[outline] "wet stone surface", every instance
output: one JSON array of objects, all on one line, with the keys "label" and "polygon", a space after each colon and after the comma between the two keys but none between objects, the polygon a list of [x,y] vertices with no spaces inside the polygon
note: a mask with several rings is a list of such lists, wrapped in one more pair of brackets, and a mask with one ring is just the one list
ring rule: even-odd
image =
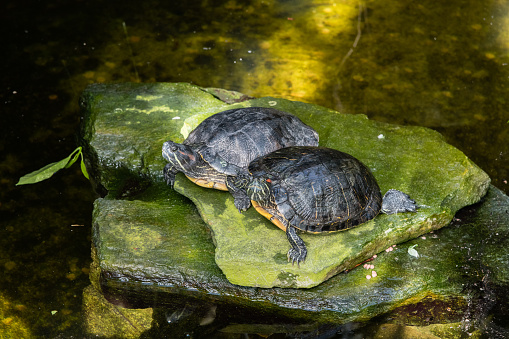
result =
[{"label": "wet stone surface", "polygon": [[[461,152],[444,142],[440,134],[424,128],[396,126],[372,121],[361,115],[344,115],[318,106],[274,98],[259,98],[228,105],[198,87],[185,84],[120,84],[91,86],[83,94],[82,105],[85,117],[81,135],[87,154],[88,165],[98,191],[109,193],[95,203],[93,242],[96,249],[95,260],[104,289],[110,292],[149,296],[151,292],[173,293],[177,291],[210,301],[220,301],[252,307],[261,306],[275,311],[285,308],[288,315],[302,317],[318,311],[322,319],[362,320],[387,311],[411,299],[417,301],[432,293],[439,296],[461,295],[461,285],[449,284],[452,262],[440,259],[440,268],[424,259],[423,247],[415,247],[421,257],[409,256],[407,241],[447,225],[458,209],[479,201],[489,187],[489,178]],[[320,133],[320,145],[339,149],[357,157],[372,170],[383,192],[391,188],[403,190],[425,207],[415,214],[382,215],[352,230],[325,235],[302,235],[309,249],[309,259],[298,268],[286,262],[288,244],[284,233],[252,209],[240,214],[234,207],[232,197],[227,193],[196,186],[179,173],[175,186],[177,191],[190,198],[197,207],[165,185],[162,174],[161,144],[169,138],[180,143],[186,134],[207,116],[227,109],[247,106],[272,107],[293,113]],[[374,255],[379,257],[365,265],[355,266]],[[283,289],[259,289],[254,287],[287,287]],[[433,254],[451,255],[447,249]],[[409,264],[413,273],[407,272]]]}]

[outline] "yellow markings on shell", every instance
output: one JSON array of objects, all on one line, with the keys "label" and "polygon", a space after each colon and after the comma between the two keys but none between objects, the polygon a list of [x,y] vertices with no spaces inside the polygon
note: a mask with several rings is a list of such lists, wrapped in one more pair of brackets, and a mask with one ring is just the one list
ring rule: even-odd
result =
[{"label": "yellow markings on shell", "polygon": [[[208,172],[210,178],[194,178],[186,174],[186,177],[194,183],[202,187],[208,188],[212,188],[224,191],[228,191],[226,183],[226,179],[221,179],[221,176],[222,175],[217,175],[215,171],[209,166],[197,166],[197,168],[205,168],[206,170],[202,172]],[[214,177],[221,180],[213,181]],[[203,159],[202,155],[199,154],[202,158]]]},{"label": "yellow markings on shell", "polygon": [[255,201],[251,200],[251,202],[253,206],[257,211],[260,214],[266,218],[279,228],[284,231],[286,231],[286,228],[281,221],[271,214],[265,209]]},{"label": "yellow markings on shell", "polygon": [[342,194],[345,202],[347,206],[347,216],[346,220],[348,220],[350,217],[350,209],[349,202],[345,195],[343,186],[341,182],[338,177],[338,184],[340,185]]},{"label": "yellow markings on shell", "polygon": [[224,191],[228,191],[228,190],[225,184],[223,183],[214,182],[206,179],[200,178],[193,178],[186,175],[187,178],[194,183],[202,187],[208,188],[212,188]]},{"label": "yellow markings on shell", "polygon": [[[369,206],[369,209],[376,213],[378,213],[381,211],[376,211],[372,208],[372,204],[369,204],[369,198],[370,197],[366,196]],[[364,179],[367,184],[368,182],[368,181],[365,175],[364,178]]]}]

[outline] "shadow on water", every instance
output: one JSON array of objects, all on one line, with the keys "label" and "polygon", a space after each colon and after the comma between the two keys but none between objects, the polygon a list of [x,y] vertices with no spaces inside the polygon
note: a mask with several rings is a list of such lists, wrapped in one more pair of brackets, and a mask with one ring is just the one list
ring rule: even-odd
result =
[{"label": "shadow on water", "polygon": [[[89,284],[91,210],[95,195],[76,166],[43,183],[27,187],[14,187],[20,176],[66,156],[75,148],[75,134],[79,125],[78,96],[87,84],[95,82],[156,81],[189,82],[208,87],[220,87],[239,91],[254,96],[274,96],[315,103],[349,113],[363,113],[374,119],[394,123],[427,126],[440,131],[449,142],[463,151],[492,177],[493,184],[507,193],[509,128],[507,106],[509,48],[507,4],[491,1],[465,3],[461,1],[436,2],[365,2],[253,1],[247,2],[208,0],[180,2],[136,1],[9,1],[0,15],[2,39],[1,59],[0,190],[0,218],[1,222],[0,259],[4,272],[0,281],[0,330],[15,337],[46,336],[81,337],[81,297],[83,288]],[[491,289],[493,301],[491,312],[507,315],[506,287],[495,286]],[[350,324],[339,328],[324,328],[314,337],[354,337],[359,326]],[[218,319],[229,319],[219,308]]]}]

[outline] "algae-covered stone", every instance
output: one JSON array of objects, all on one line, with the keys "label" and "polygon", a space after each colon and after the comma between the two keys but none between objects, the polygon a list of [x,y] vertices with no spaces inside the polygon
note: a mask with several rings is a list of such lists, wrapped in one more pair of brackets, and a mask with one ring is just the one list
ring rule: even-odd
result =
[{"label": "algae-covered stone", "polygon": [[141,177],[149,182],[161,180],[164,163],[161,154],[162,143],[169,139],[182,141],[193,128],[202,120],[219,111],[227,109],[228,105],[197,87],[186,84],[135,84],[125,83],[108,85],[92,85],[83,94],[81,100],[85,122],[82,126],[81,136],[84,140],[92,178],[99,185],[103,186],[108,192],[129,195],[123,189],[129,189],[129,177],[139,181]]},{"label": "algae-covered stone", "polygon": [[[298,268],[285,260],[288,247],[285,234],[252,209],[240,215],[233,206],[233,199],[228,193],[198,187],[181,175],[177,176],[175,189],[190,198],[196,205],[201,216],[211,229],[215,244],[215,261],[230,282],[238,285],[260,287],[312,287],[382,251],[391,245],[403,242],[446,225],[458,209],[478,201],[486,192],[489,182],[487,175],[458,150],[444,142],[440,134],[426,128],[397,126],[368,120],[364,115],[344,115],[318,106],[274,98],[254,99],[230,106],[196,87],[184,84],[119,85],[98,85],[90,87],[83,95],[86,121],[82,133],[92,173],[99,187],[103,187],[110,193],[109,198],[129,196],[152,185],[156,191],[163,185],[162,169],[165,164],[161,156],[161,145],[167,138],[179,142],[202,120],[214,113],[232,108],[254,106],[272,107],[292,113],[319,132],[321,145],[342,150],[355,156],[371,169],[383,192],[391,188],[399,189],[411,195],[422,208],[415,214],[382,215],[354,229],[327,235],[302,235],[308,247],[308,260]],[[146,246],[157,248],[165,242],[153,243],[148,238]],[[141,239],[158,235],[146,233]],[[147,214],[147,226],[151,222]]]},{"label": "algae-covered stone", "polygon": [[114,276],[122,276],[130,280],[151,283],[158,280],[162,283],[171,285],[172,281],[179,280],[183,276],[192,277],[187,288],[198,287],[200,281],[208,281],[216,279],[221,273],[214,261],[204,259],[214,255],[214,245],[206,226],[194,209],[192,205],[149,194],[151,198],[149,202],[138,196],[136,200],[99,199],[95,200],[93,219],[94,223],[93,242],[95,246],[102,273]]},{"label": "algae-covered stone", "polygon": [[[392,251],[383,251],[367,264],[337,275],[316,287],[308,289],[262,289],[232,285],[216,266],[214,252],[204,223],[196,222],[172,227],[167,212],[154,214],[153,227],[137,217],[140,212],[153,213],[157,204],[166,205],[167,199],[139,197],[134,200],[118,200],[102,199],[96,203],[94,215],[94,241],[97,251],[94,260],[101,271],[101,286],[109,300],[117,298],[132,307],[132,299],[141,307],[173,306],[175,299],[197,301],[207,304],[228,305],[239,310],[259,311],[268,314],[312,322],[339,322],[364,321],[393,310],[388,318],[401,319],[404,324],[424,325],[435,322],[446,323],[468,320],[473,327],[475,316],[491,305],[482,302],[484,293],[488,296],[492,294],[489,287],[508,279],[502,271],[494,282],[490,277],[480,275],[479,268],[495,272],[497,263],[482,255],[487,243],[503,254],[509,245],[507,238],[509,198],[492,186],[484,201],[470,211],[462,210],[461,221],[455,221],[452,225],[405,243],[392,247]],[[156,239],[149,239],[143,255],[136,255],[142,236],[156,235]],[[414,245],[420,257],[411,256],[407,251]],[[123,224],[125,228],[129,240],[123,240]],[[491,233],[492,228],[506,233]],[[193,211],[182,211],[187,217]],[[470,252],[478,254],[474,261]],[[150,233],[143,228],[154,228]],[[488,217],[488,221],[478,221]]]},{"label": "algae-covered stone", "polygon": [[[221,245],[213,246],[213,240],[218,241],[216,222],[222,218],[238,218],[242,221],[262,220],[251,228],[231,224],[229,240],[236,234],[245,238],[244,246],[252,246],[254,228],[261,227],[259,235],[266,245],[258,246],[259,252],[270,251],[268,239],[280,239],[282,248],[277,248],[278,254],[274,259],[287,266],[284,255],[287,244],[283,233],[253,210],[240,214],[235,211],[228,193],[197,187],[182,176],[177,180],[182,189],[195,190],[206,201],[200,209],[204,222],[194,206],[165,185],[161,173],[151,173],[147,167],[156,165],[141,160],[139,167],[129,167],[127,159],[143,155],[143,160],[150,158],[143,153],[118,148],[118,158],[112,160],[110,147],[117,147],[104,141],[135,137],[135,130],[126,131],[124,127],[115,125],[114,106],[122,107],[142,91],[154,93],[188,93],[200,98],[205,93],[193,86],[182,84],[125,85],[101,85],[90,88],[85,94],[86,120],[84,144],[90,167],[116,176],[95,176],[99,184],[108,190],[109,194],[95,203],[93,223],[94,266],[98,271],[91,275],[95,289],[101,288],[111,301],[115,299],[130,307],[152,307],[173,305],[175,299],[225,306],[229,305],[236,310],[256,310],[270,316],[280,316],[301,321],[342,323],[352,321],[361,321],[394,310],[392,317],[402,318],[405,323],[428,324],[430,318],[427,313],[418,321],[422,309],[432,309],[434,318],[443,323],[474,322],[475,314],[483,314],[482,293],[488,293],[486,281],[500,285],[509,280],[507,271],[497,266],[506,258],[509,199],[493,186],[482,203],[450,226],[391,248],[393,251],[381,251],[375,259],[366,264],[336,275],[316,287],[307,289],[262,289],[235,285],[228,281],[215,262]],[[475,173],[475,167],[464,157],[465,174],[454,176],[461,164],[450,163],[446,168],[456,180],[455,188],[442,204],[449,212],[477,198],[464,192],[481,188],[468,174]],[[440,200],[418,185],[435,186],[424,178],[422,169],[415,168],[417,174],[409,184],[391,172],[385,174],[393,177],[383,180],[382,190],[396,186],[413,194],[421,205]],[[289,110],[294,106],[308,109],[315,116],[304,120],[311,125],[319,120],[317,110],[338,119],[349,121],[352,126],[370,121],[362,116],[344,116],[315,106],[269,98],[266,104]],[[380,124],[389,131],[402,129],[404,133],[431,136],[422,146],[409,144],[411,150],[441,141],[439,134],[418,128],[404,128]],[[182,139],[183,119],[191,126],[200,120],[179,112],[180,119],[167,118],[168,133]],[[362,134],[348,135],[351,125],[342,125],[347,136],[342,145],[352,153]],[[386,218],[393,222],[389,234],[398,234],[403,238],[408,235],[398,228],[400,216],[379,216],[375,220]],[[212,114],[210,106],[224,111],[223,103],[205,96],[205,102],[212,103],[200,117]],[[383,177],[371,158],[354,153],[371,167],[377,178]],[[375,136],[379,142],[389,142],[395,138],[385,131]],[[153,128],[157,133],[146,133],[151,140],[164,140],[163,131]],[[327,141],[332,133],[328,122],[321,126],[317,123]],[[379,150],[380,156],[389,159],[392,148],[389,144]],[[283,281],[295,280],[291,273],[280,270],[278,278]],[[159,156],[160,144],[152,151],[162,170],[164,162]],[[481,276],[478,267],[486,268],[498,274]],[[130,114],[122,117],[136,122],[137,110],[129,110]],[[408,251],[414,245],[420,257],[411,256]],[[186,101],[177,94],[177,98],[164,98],[170,102]],[[460,153],[447,145],[446,149],[453,155]],[[389,165],[397,169],[400,163],[392,161]],[[308,236],[310,242],[322,236]],[[478,254],[474,262],[470,252]],[[411,163],[412,155],[404,154]],[[109,132],[111,139],[103,138]],[[434,185],[443,185],[443,179]],[[476,286],[483,286],[477,291],[473,290]],[[367,235],[357,232],[358,237]]]},{"label": "algae-covered stone", "polygon": [[136,309],[129,309],[111,304],[91,285],[83,290],[83,300],[86,329],[88,334],[109,338],[139,338],[143,332],[151,328],[152,316],[153,310],[149,308],[140,310]]}]

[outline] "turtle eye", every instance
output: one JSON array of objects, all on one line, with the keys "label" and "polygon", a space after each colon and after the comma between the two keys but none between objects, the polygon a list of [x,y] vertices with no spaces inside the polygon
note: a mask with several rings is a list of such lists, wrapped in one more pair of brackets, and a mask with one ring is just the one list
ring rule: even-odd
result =
[{"label": "turtle eye", "polygon": [[178,147],[174,144],[173,143],[170,147],[170,149],[172,152],[176,152],[178,149]]}]

